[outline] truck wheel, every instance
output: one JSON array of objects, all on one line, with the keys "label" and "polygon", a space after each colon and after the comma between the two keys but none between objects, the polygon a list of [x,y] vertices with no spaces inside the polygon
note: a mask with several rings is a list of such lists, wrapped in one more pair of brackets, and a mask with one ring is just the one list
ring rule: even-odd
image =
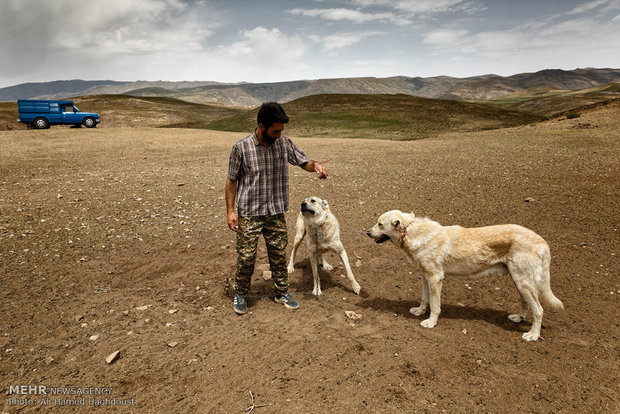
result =
[{"label": "truck wheel", "polygon": [[32,124],[35,129],[46,129],[50,127],[50,125],[47,119],[43,118],[36,118],[33,122],[33,124]]},{"label": "truck wheel", "polygon": [[83,121],[83,125],[88,128],[92,128],[96,127],[96,122],[94,118],[90,117],[86,117]]}]

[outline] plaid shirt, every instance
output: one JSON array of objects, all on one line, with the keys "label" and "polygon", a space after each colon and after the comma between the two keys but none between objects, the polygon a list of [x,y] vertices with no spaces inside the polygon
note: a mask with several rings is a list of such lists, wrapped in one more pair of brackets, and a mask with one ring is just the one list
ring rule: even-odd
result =
[{"label": "plaid shirt", "polygon": [[237,191],[236,196],[239,216],[268,216],[285,213],[288,209],[288,171],[287,162],[294,165],[303,167],[309,160],[304,152],[287,137],[283,135],[268,147],[260,144],[254,133],[234,144],[229,161],[228,179],[237,181]]}]

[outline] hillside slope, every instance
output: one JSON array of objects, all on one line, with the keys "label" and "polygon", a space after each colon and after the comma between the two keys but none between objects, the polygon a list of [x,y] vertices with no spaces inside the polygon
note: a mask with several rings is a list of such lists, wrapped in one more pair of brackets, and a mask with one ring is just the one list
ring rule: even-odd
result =
[{"label": "hillside slope", "polygon": [[[34,98],[57,99],[81,95],[124,94],[139,96],[158,96],[173,97],[195,103],[215,102],[248,107],[256,106],[265,101],[287,102],[306,96],[331,93],[342,94],[404,94],[422,97],[461,100],[479,100],[488,99],[536,87],[570,90],[582,89],[602,84],[620,81],[620,69],[605,69],[588,68],[568,71],[548,69],[533,73],[522,73],[506,77],[490,74],[465,78],[457,78],[446,76],[438,76],[425,78],[401,76],[382,78],[369,77],[303,80],[269,83],[221,83],[209,81],[184,81],[180,82],[158,81],[119,82],[107,81],[71,81],[72,89],[58,87],[62,82],[39,83],[34,90],[26,84],[0,89],[0,101]],[[77,87],[80,82],[85,83],[81,89]]]},{"label": "hillside slope", "polygon": [[[583,69],[574,71],[552,70],[545,70],[534,73],[527,73],[504,77],[496,75],[487,75],[465,78],[457,78],[442,76],[425,78],[400,76],[387,78],[346,78],[307,80],[273,83],[249,83],[234,85],[209,85],[166,92],[166,95],[193,102],[224,102],[239,106],[256,106],[265,101],[289,102],[307,96],[326,94],[403,94],[422,97],[456,100],[484,100],[536,87],[542,87],[569,90],[578,90],[620,80],[620,70],[612,69]],[[157,91],[140,89],[127,92],[128,95],[153,96]]]},{"label": "hillside slope", "polygon": [[[475,131],[516,126],[541,121],[542,117],[486,105],[464,102],[423,98],[406,95],[368,95],[326,94],[301,98],[283,105],[291,119],[286,134],[304,137],[346,137],[409,140],[422,138],[448,131]],[[208,129],[239,132],[252,131],[256,124],[256,110],[252,109],[228,118],[215,121],[204,126]]]},{"label": "hillside slope", "polygon": [[60,81],[25,83],[4,88],[0,88],[0,102],[12,101],[19,99],[30,99],[41,96],[58,96],[52,99],[60,99],[65,97],[86,94],[83,92],[95,87],[113,87],[113,85],[121,85],[127,83],[108,80],[97,80],[93,81],[75,80],[64,80]]},{"label": "hillside slope", "polygon": [[[101,115],[101,123],[97,128],[132,127],[168,127],[193,128],[200,127],[215,120],[236,115],[244,110],[228,106],[213,104],[196,104],[172,98],[154,97],[133,97],[122,95],[98,95],[72,98],[77,107],[84,111],[96,112]],[[14,101],[7,103],[0,103],[0,130],[26,129],[25,125],[15,122],[18,117],[17,105]]]},{"label": "hillside slope", "polygon": [[486,102],[492,104],[508,109],[544,116],[560,116],[565,114],[570,111],[578,111],[585,108],[601,104],[605,105],[611,101],[620,99],[620,83],[613,83],[588,88],[576,91],[547,88],[548,87],[539,87],[525,90],[495,98]]},{"label": "hillside slope", "polygon": [[[287,134],[301,136],[353,137],[404,140],[418,139],[450,131],[474,131],[509,127],[537,122],[546,118],[564,116],[570,112],[576,114],[595,105],[605,105],[620,98],[620,84],[609,84],[576,91],[559,90],[543,87],[533,88],[490,100],[471,102],[422,98],[400,94],[377,94],[371,95],[349,94],[325,94],[305,97],[282,104],[291,116],[291,122],[287,127]],[[255,127],[256,107],[250,109],[221,104],[200,104],[169,97],[142,97],[121,95],[80,96],[74,99],[78,107],[86,111],[98,112],[103,116],[99,128],[120,127],[166,127],[210,129],[239,132],[251,131]],[[15,102],[0,103],[0,130],[25,129],[24,125],[17,123],[17,106]]]}]

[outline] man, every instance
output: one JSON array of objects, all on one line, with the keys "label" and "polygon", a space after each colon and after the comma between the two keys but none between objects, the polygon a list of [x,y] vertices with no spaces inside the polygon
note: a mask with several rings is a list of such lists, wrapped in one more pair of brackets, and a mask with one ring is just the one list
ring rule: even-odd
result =
[{"label": "man", "polygon": [[[322,164],[308,159],[304,152],[287,137],[282,135],[284,124],[288,123],[289,118],[278,103],[272,102],[261,105],[257,117],[258,126],[252,134],[234,144],[230,157],[226,187],[227,223],[229,228],[237,233],[236,247],[238,254],[235,279],[235,295],[233,306],[236,313],[241,315],[247,312],[247,297],[255,264],[258,239],[262,233],[266,243],[274,285],[275,301],[282,304],[289,309],[297,309],[299,305],[288,291],[288,275],[286,267],[286,249],[288,238],[284,214],[288,209],[288,163],[298,166],[309,172],[316,172],[320,179],[327,179],[327,170]],[[238,217],[234,209],[236,200],[238,208]]]}]

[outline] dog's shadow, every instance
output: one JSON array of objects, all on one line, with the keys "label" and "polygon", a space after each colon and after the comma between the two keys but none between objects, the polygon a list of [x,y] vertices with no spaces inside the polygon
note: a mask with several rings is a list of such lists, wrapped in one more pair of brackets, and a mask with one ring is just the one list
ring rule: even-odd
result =
[{"label": "dog's shadow", "polygon": [[[332,259],[329,264],[333,266],[333,270],[329,271],[323,268],[320,261],[318,265],[318,272],[320,281],[321,289],[324,293],[328,289],[336,287],[344,290],[353,293],[350,280],[346,276],[346,270],[341,267],[342,263],[337,257],[336,260]],[[295,263],[295,271],[302,270],[301,276],[298,276],[295,286],[299,290],[311,292],[314,288],[314,284],[312,270],[309,257]],[[369,298],[369,296],[364,290],[363,286],[359,296],[363,298]],[[340,277],[339,274],[345,274],[344,278]]]},{"label": "dog's shadow", "polygon": [[[527,326],[530,324],[525,321],[517,324],[508,319],[508,313],[502,310],[467,306],[461,306],[446,304],[442,304],[439,319],[470,320],[479,320],[488,322],[501,328],[508,331],[524,331],[520,326]],[[392,300],[384,298],[374,297],[358,303],[357,306],[367,309],[373,309],[378,311],[394,313],[420,322],[428,317],[430,313],[430,308],[424,315],[416,316],[409,312],[410,307],[419,306],[419,302],[400,300]]]}]

